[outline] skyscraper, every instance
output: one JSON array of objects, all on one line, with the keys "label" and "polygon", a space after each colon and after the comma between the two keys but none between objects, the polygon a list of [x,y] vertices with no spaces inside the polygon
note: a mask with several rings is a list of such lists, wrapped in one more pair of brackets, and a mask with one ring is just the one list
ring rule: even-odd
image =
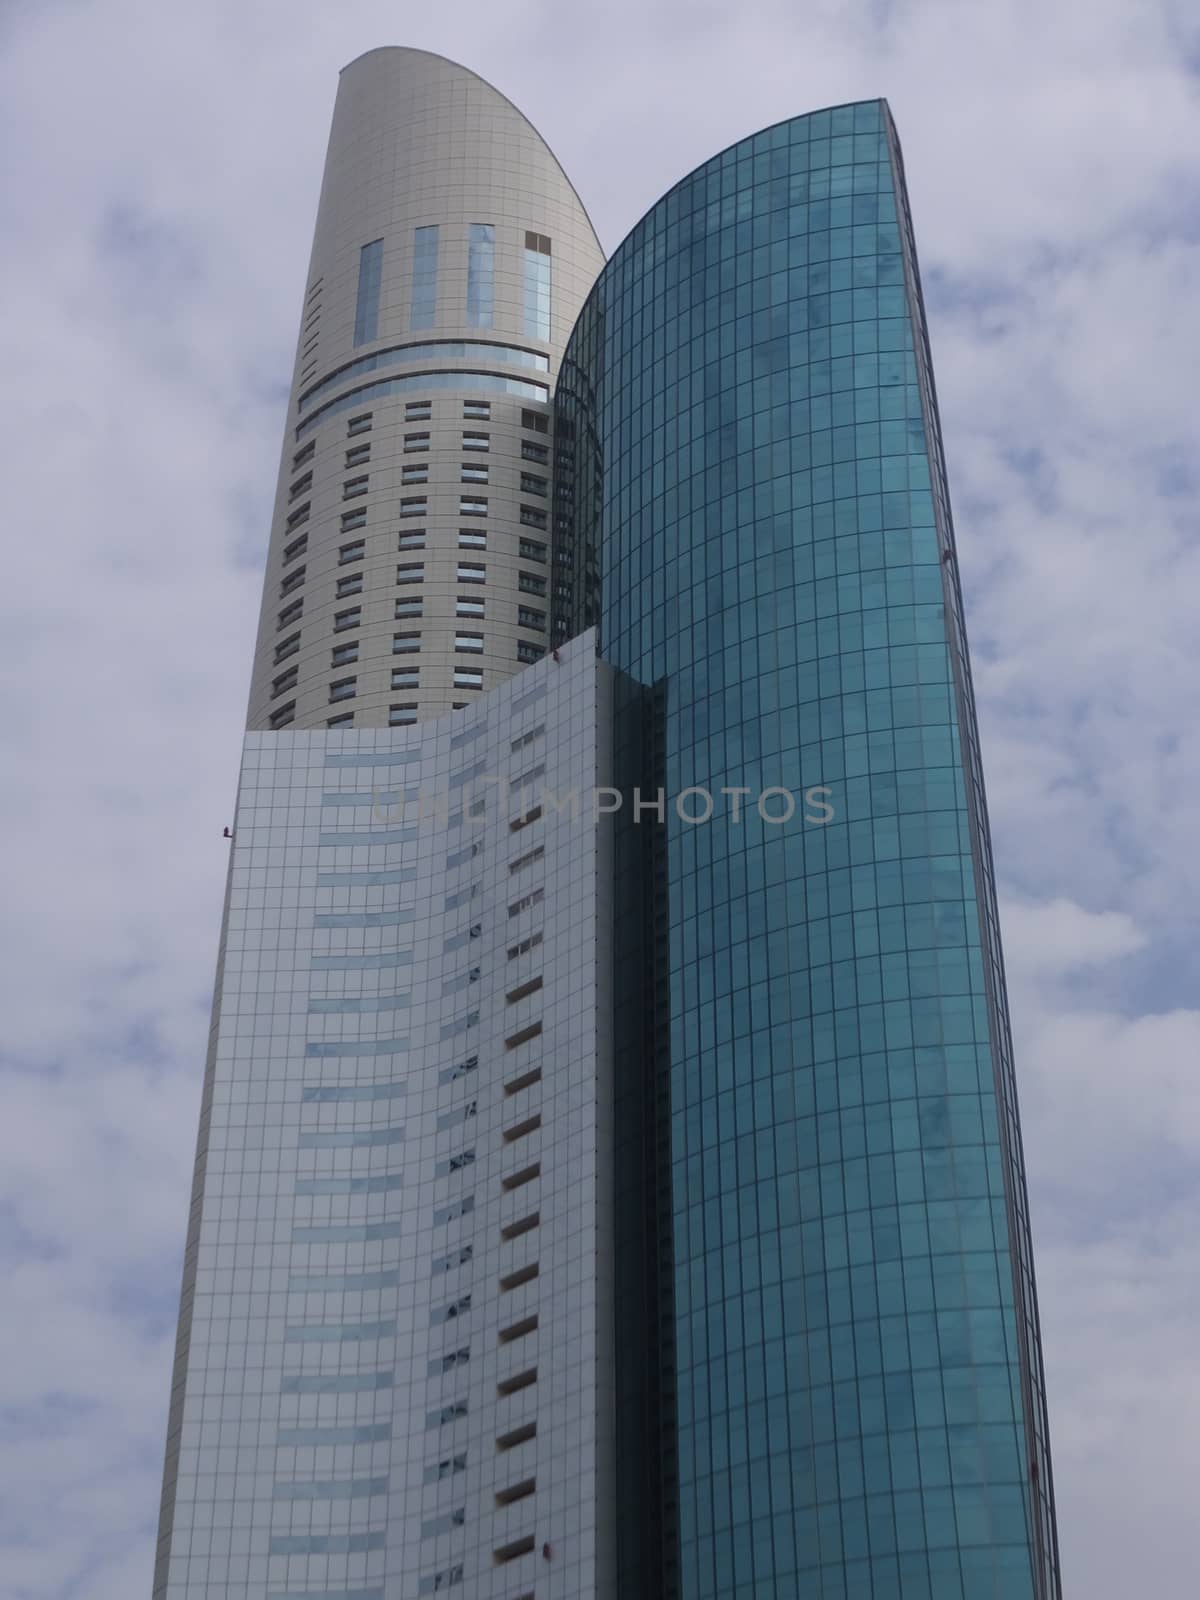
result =
[{"label": "skyscraper", "polygon": [[422,52],[378,50],[342,73],[305,301],[253,677],[185,1265],[155,1590],[165,1600],[376,1600],[445,1592],[471,1597],[902,1597],[911,1600],[1052,1600],[1060,1594],[1036,1302],[988,830],[936,402],[899,147],[886,105],[877,100],[794,118],[719,154],[669,191],[605,264],[581,204],[548,149],[508,102],[471,73]]}]

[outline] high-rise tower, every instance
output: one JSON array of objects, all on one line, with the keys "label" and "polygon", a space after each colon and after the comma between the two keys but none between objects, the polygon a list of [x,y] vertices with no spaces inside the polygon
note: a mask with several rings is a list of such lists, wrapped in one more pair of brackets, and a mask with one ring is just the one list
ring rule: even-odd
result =
[{"label": "high-rise tower", "polygon": [[342,74],[306,294],[251,691],[188,1236],[155,1582],[155,1600],[381,1600],[446,1592],[477,1600],[708,1600],[802,1594],[869,1600],[1057,1600],[1060,1595],[1036,1301],[986,811],[932,372],[898,141],[885,103],[865,102],[784,122],[715,157],[669,192],[605,264],[581,204],[544,143],[507,101],[471,73],[424,52],[380,50]]}]

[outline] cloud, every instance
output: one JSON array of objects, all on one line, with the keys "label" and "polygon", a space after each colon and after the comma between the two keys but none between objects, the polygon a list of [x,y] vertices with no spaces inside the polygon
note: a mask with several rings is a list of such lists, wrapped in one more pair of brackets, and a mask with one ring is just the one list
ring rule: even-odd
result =
[{"label": "cloud", "polygon": [[284,403],[337,69],[364,49],[391,41],[433,48],[484,72],[532,118],[558,152],[610,249],[666,187],[728,142],[797,111],[885,92],[901,128],[929,303],[1000,873],[1039,1261],[1067,1594],[1183,1593],[1194,1560],[1188,1487],[1200,1475],[1196,1343],[1197,1012],[1195,795],[1200,791],[1195,600],[1200,584],[1194,359],[1200,230],[1200,28],[1188,3],[884,0],[869,6],[754,0],[734,10],[672,0],[565,10],[537,0],[406,14],[374,0],[298,13],[278,0],[172,7],[141,0],[50,0],[4,13],[0,137],[16,153],[0,201],[8,281],[0,318],[12,404],[3,437],[7,552],[0,627],[8,923],[0,1137],[0,1260],[6,1275],[0,1402],[9,1448],[0,1467],[0,1571],[8,1600],[122,1600],[148,1591],[177,1288],[232,796]]}]

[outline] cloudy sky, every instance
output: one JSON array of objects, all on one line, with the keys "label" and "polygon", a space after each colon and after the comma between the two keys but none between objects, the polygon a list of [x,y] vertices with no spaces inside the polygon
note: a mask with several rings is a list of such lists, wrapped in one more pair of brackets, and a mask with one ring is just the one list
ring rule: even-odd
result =
[{"label": "cloudy sky", "polygon": [[0,1049],[0,1597],[4,1600],[130,1600],[149,1593],[174,1318],[232,799],[279,440],[337,69],[376,44],[414,44],[460,59],[511,96],[554,146],[610,249],[666,187],[725,144],[772,121],[831,103],[886,93],[905,146],[946,434],[1005,913],[1042,1302],[1067,1600],[1185,1599],[1200,1590],[1195,1525],[1200,1466],[1200,739],[1200,450],[1197,398],[1200,285],[1200,10],[1187,0],[773,0],[409,5],[347,0],[317,8],[274,0],[7,0],[0,8],[2,190],[5,546],[0,625],[4,946]]}]

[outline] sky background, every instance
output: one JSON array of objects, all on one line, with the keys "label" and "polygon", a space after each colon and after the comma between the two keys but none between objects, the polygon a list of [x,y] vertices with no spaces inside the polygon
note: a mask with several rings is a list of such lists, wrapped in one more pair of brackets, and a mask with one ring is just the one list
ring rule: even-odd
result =
[{"label": "sky background", "polygon": [[459,59],[510,96],[556,149],[609,251],[666,188],[725,145],[773,121],[838,102],[886,94],[903,142],[929,307],[1001,885],[1044,1332],[1067,1600],[1188,1600],[1200,1590],[1195,1498],[1200,1481],[1200,738],[1200,439],[1200,10],[1193,0],[781,0],[401,5],[352,0],[317,8],[274,0],[9,0],[0,7],[0,215],[5,579],[0,596],[0,906],[0,1600],[130,1600],[149,1595],[174,1325],[230,819],[284,408],[337,70],[368,47],[408,43]]}]

